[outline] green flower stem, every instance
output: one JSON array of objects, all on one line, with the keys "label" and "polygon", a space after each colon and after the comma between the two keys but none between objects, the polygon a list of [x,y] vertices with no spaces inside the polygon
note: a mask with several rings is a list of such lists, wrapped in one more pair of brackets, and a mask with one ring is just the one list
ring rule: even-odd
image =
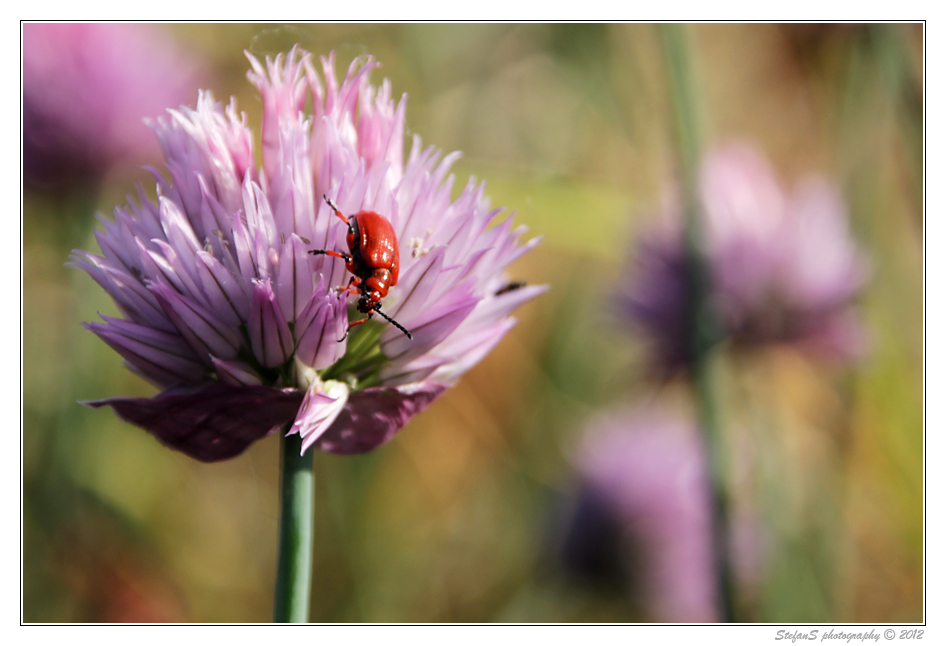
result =
[{"label": "green flower stem", "polygon": [[685,213],[688,277],[688,327],[692,332],[693,380],[700,427],[704,435],[710,480],[713,546],[717,588],[723,621],[735,622],[735,599],[729,545],[729,526],[727,476],[726,439],[716,406],[714,351],[719,325],[710,302],[710,277],[703,251],[703,234],[697,192],[701,142],[697,109],[698,103],[686,25],[666,24],[660,27],[669,78],[685,195],[684,208]]},{"label": "green flower stem", "polygon": [[274,608],[274,623],[306,623],[309,619],[309,605],[311,582],[313,543],[314,497],[313,456],[312,451],[300,456],[302,438],[297,434],[287,436],[283,434],[281,441],[280,530]]}]

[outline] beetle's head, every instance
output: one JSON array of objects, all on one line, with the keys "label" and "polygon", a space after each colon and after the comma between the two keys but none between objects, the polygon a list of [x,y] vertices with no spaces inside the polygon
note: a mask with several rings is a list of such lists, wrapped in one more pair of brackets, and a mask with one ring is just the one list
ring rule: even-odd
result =
[{"label": "beetle's head", "polygon": [[357,304],[358,311],[365,314],[372,311],[376,310],[382,297],[378,291],[365,286],[361,294]]}]

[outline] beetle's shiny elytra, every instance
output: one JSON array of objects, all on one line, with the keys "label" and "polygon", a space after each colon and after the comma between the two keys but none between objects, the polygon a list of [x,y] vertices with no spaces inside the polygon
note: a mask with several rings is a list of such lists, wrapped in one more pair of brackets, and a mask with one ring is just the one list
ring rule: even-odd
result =
[{"label": "beetle's shiny elytra", "polygon": [[413,336],[402,326],[381,311],[381,299],[387,295],[390,288],[397,284],[399,271],[399,253],[396,235],[390,221],[385,217],[373,211],[361,211],[347,218],[327,196],[323,197],[334,213],[349,227],[346,240],[350,253],[346,254],[330,250],[312,250],[308,252],[314,255],[327,255],[345,260],[346,268],[352,275],[345,291],[360,294],[357,306],[358,311],[367,315],[364,319],[349,323],[349,329],[368,321],[375,312],[399,329],[411,340]]}]

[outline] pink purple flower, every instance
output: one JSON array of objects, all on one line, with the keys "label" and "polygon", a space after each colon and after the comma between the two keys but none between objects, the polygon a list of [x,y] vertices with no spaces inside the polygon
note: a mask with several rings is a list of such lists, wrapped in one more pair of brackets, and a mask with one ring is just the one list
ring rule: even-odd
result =
[{"label": "pink purple flower", "polygon": [[693,425],[662,410],[651,408],[640,410],[621,409],[607,413],[591,423],[574,459],[582,486],[577,512],[572,517],[562,552],[571,571],[620,585],[636,602],[648,620],[659,622],[709,622],[718,620],[705,463],[699,437]]},{"label": "pink purple flower", "polygon": [[[711,281],[711,301],[721,320],[721,336],[747,346],[769,343],[792,343],[829,358],[853,359],[864,350],[864,334],[856,315],[855,300],[867,279],[867,263],[848,230],[846,206],[837,188],[820,177],[805,178],[792,192],[785,191],[764,158],[750,146],[735,144],[714,149],[703,162],[700,178],[701,214],[705,241],[704,251]],[[626,287],[620,301],[623,311],[649,335],[660,363],[665,366],[687,364],[691,359],[687,288],[686,258],[678,206],[670,206],[660,228],[642,234],[633,267],[635,281]]]},{"label": "pink purple flower", "polygon": [[79,181],[94,181],[116,163],[147,159],[158,152],[151,134],[141,119],[154,116],[189,99],[195,85],[197,67],[156,26],[140,24],[76,23],[24,23],[23,28],[23,146],[25,180],[37,186],[52,187]]},{"label": "pink purple flower", "polygon": [[[225,108],[203,91],[195,108],[183,107],[152,123],[165,155],[168,177],[156,174],[158,197],[154,203],[143,195],[118,208],[97,234],[102,256],[76,251],[73,260],[109,292],[125,317],[87,325],[125,358],[127,366],[163,390],[153,398],[114,398],[91,403],[111,406],[123,418],[146,428],[167,444],[202,460],[224,459],[240,453],[251,442],[291,423],[290,433],[302,434],[304,446],[339,453],[365,452],[385,442],[489,352],[515,323],[510,312],[546,289],[531,285],[498,294],[509,281],[503,270],[539,241],[518,242],[523,230],[490,206],[482,185],[471,179],[453,200],[454,177],[448,173],[458,154],[443,156],[414,137],[405,159],[403,148],[406,96],[395,102],[389,81],[374,87],[367,78],[376,64],[370,58],[354,61],[343,79],[336,78],[333,57],[322,58],[320,75],[309,54],[295,49],[264,63],[251,56],[249,78],[263,95],[262,165],[254,163],[254,137],[232,99]],[[413,340],[382,320],[360,325],[346,337],[351,296],[340,292],[348,281],[344,261],[307,252],[314,249],[345,250],[345,225],[333,215],[324,194],[347,215],[369,209],[387,217],[396,231],[400,256],[400,279],[384,300],[384,311],[411,332]]]}]

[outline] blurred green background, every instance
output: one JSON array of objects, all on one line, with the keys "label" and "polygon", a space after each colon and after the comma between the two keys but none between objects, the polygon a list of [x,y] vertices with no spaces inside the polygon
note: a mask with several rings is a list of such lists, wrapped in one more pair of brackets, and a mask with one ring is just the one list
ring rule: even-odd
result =
[{"label": "blurred green background", "polygon": [[[219,101],[234,95],[257,135],[262,103],[246,76],[245,48],[260,57],[299,45],[317,55],[335,51],[342,71],[353,57],[369,53],[383,63],[372,79],[391,78],[395,96],[408,93],[407,126],[429,145],[465,153],[454,169],[461,187],[470,173],[484,179],[494,206],[508,206],[544,243],[514,266],[514,276],[552,289],[517,313],[520,323],[488,357],[386,446],[361,457],[315,455],[317,489],[313,621],[349,622],[636,621],[640,610],[619,594],[586,588],[563,576],[553,559],[555,522],[575,485],[568,456],[595,411],[655,394],[685,400],[681,383],[655,384],[646,378],[641,342],[615,322],[606,299],[611,286],[626,279],[625,262],[636,232],[650,221],[675,167],[669,101],[657,28],[653,25],[355,24],[308,25],[190,24],[165,27],[187,51],[207,62],[209,87]],[[786,185],[813,171],[836,178],[849,202],[853,234],[871,259],[872,276],[859,310],[871,334],[871,353],[851,368],[826,367],[785,347],[730,359],[722,372],[723,410],[734,440],[751,436],[754,448],[741,459],[738,499],[758,512],[769,537],[758,585],[742,592],[749,620],[785,622],[910,622],[923,620],[922,229],[922,25],[693,25],[693,44],[710,140],[751,139],[766,152]],[[124,369],[120,357],[79,324],[117,310],[88,275],[63,265],[73,247],[96,251],[93,211],[109,212],[139,180],[154,191],[143,170],[124,169],[109,176],[98,194],[55,197],[26,189],[23,218],[23,619],[28,622],[142,621],[263,622],[271,619],[277,524],[278,439],[271,436],[232,461],[206,465],[161,447],[150,435],[78,400],[154,394],[153,388]]]}]

